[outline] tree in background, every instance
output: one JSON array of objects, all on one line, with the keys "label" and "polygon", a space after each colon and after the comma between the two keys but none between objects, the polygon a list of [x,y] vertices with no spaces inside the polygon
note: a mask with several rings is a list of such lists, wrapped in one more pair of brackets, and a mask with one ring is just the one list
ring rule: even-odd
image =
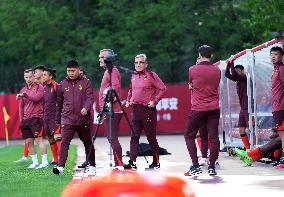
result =
[{"label": "tree in background", "polygon": [[[160,1],[140,0],[131,1],[125,0],[118,1],[104,0],[27,0],[23,1],[13,0],[1,0],[0,5],[0,68],[4,71],[0,75],[0,92],[16,92],[23,83],[23,69],[39,64],[48,64],[57,69],[58,76],[57,80],[61,80],[65,75],[65,64],[71,58],[76,58],[87,72],[88,77],[92,80],[94,86],[98,88],[102,72],[98,65],[98,53],[101,48],[113,48],[118,54],[118,64],[134,69],[133,60],[134,56],[139,53],[146,53],[149,59],[149,68],[159,73],[162,79],[168,83],[181,82],[186,81],[188,67],[196,62],[196,49],[203,44],[209,44],[215,48],[214,61],[227,58],[234,53],[256,44],[260,43],[269,38],[269,32],[277,29],[278,25],[269,25],[270,18],[283,24],[283,17],[280,12],[276,13],[268,10],[279,11],[282,2],[253,0],[246,1],[238,0],[227,1],[223,0],[212,1],[186,0],[177,1],[171,0]],[[130,77],[128,74],[123,74],[123,85],[128,86]]]},{"label": "tree in background", "polygon": [[[241,8],[246,15],[241,16],[242,25],[251,30],[254,39],[252,40],[263,41],[261,42],[271,39],[271,32],[284,32],[284,17],[283,13],[284,7],[284,1],[278,0],[265,0],[267,1],[259,0],[248,0],[250,1],[245,1],[241,4]],[[248,47],[252,47],[256,42],[248,42]]]}]

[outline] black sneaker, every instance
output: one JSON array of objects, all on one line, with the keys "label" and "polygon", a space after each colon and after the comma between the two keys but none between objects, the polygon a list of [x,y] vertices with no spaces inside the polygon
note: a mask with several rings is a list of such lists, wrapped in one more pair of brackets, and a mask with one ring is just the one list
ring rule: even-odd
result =
[{"label": "black sneaker", "polygon": [[64,172],[64,168],[62,167],[57,167],[59,166],[53,168],[53,173],[58,175],[62,175]]},{"label": "black sneaker", "polygon": [[88,160],[87,162],[86,160],[85,162],[78,166],[78,168],[86,168],[89,164]]},{"label": "black sneaker", "polygon": [[199,165],[195,166],[191,166],[188,172],[184,173],[185,176],[195,176],[202,173],[202,170]]},{"label": "black sneaker", "polygon": [[217,175],[216,170],[215,172],[215,168],[211,167],[208,167],[208,173],[210,176],[214,176]]},{"label": "black sneaker", "polygon": [[125,170],[126,169],[130,169],[137,170],[137,166],[136,165],[133,161],[129,160],[129,163],[123,166]]},{"label": "black sneaker", "polygon": [[160,168],[160,163],[156,164],[158,163],[152,163],[151,166],[150,164],[148,168],[145,168],[145,170],[155,170]]}]

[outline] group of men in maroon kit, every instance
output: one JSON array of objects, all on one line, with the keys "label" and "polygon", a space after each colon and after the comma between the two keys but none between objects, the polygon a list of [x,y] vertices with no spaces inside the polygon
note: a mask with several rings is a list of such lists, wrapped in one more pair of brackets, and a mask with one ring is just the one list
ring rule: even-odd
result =
[{"label": "group of men in maroon kit", "polygon": [[[54,81],[55,71],[51,69],[44,69],[42,84],[35,82],[33,73],[31,69],[26,70],[24,74],[26,85],[17,96],[20,101],[20,126],[25,142],[28,146],[33,162],[28,168],[44,168],[48,166],[45,148],[42,137],[38,140],[42,131],[48,138],[56,165],[53,169],[54,174],[63,174],[70,143],[76,132],[85,146],[86,160],[89,164],[87,170],[91,173],[96,173],[95,151],[91,134],[92,117],[91,112],[94,100],[93,95],[93,90],[90,80],[80,73],[80,65],[76,60],[72,60],[67,63],[67,77],[58,84]],[[122,149],[118,139],[119,125],[123,115],[123,110],[116,99],[113,99],[113,116],[106,113],[103,116],[107,137],[113,151],[115,167],[124,167],[124,169],[137,169],[136,160],[138,152],[140,133],[145,132],[153,154],[153,161],[148,169],[160,169],[159,152],[159,147],[156,135],[157,117],[156,106],[163,96],[166,90],[166,86],[155,72],[148,69],[147,58],[145,54],[139,54],[134,59],[135,70],[131,78],[131,83],[125,106],[132,109],[132,119],[131,124],[132,128],[130,144],[130,159],[127,164],[123,164],[122,157]],[[215,164],[219,154],[220,145],[218,129],[220,116],[219,101],[219,86],[221,78],[221,72],[217,65],[212,65],[211,60],[214,51],[210,46],[204,45],[198,48],[199,57],[196,65],[189,68],[189,88],[191,92],[191,111],[189,112],[187,129],[184,135],[188,151],[192,161],[192,165],[184,175],[191,176],[203,173],[198,161],[195,139],[198,132],[202,136],[206,136],[207,145],[207,135],[210,146],[210,151],[208,171],[208,175],[216,175]],[[279,133],[279,138],[284,142],[284,67],[282,62],[283,50],[274,46],[271,50],[272,61],[275,65],[272,80],[272,106],[275,125],[274,130]],[[248,111],[247,78],[244,72],[244,67],[240,65],[234,66],[234,60],[230,58],[226,70],[226,77],[237,82],[237,90],[241,107],[239,118],[240,135],[246,149],[251,148],[245,130],[248,126]],[[121,78],[118,68],[114,65],[109,73],[105,59],[115,55],[112,49],[102,49],[99,55],[99,63],[104,72],[99,93],[99,106],[103,114],[107,94],[111,85],[119,97],[121,95]],[[39,143],[42,156],[42,165],[38,162],[34,147],[34,140]],[[109,121],[112,117],[111,133],[110,134]],[[279,164],[284,163],[281,159]]]},{"label": "group of men in maroon kit", "polygon": [[[46,149],[43,138],[43,135],[47,134],[53,156],[55,165],[58,161],[58,151],[60,148],[60,144],[61,138],[59,129],[55,126],[55,116],[56,94],[56,84],[53,79],[55,78],[55,71],[51,69],[47,69],[42,66],[37,66],[34,70],[28,69],[24,71],[24,77],[27,85],[23,87],[19,94],[15,97],[20,100],[19,110],[20,116],[20,126],[22,133],[23,137],[25,140],[24,152],[30,153],[33,162],[28,168],[37,168],[35,169],[45,168],[49,166],[47,159]],[[34,146],[34,141],[36,141],[39,146],[42,157],[42,162],[39,166],[39,164],[37,157]],[[28,160],[24,157],[20,161]],[[26,151],[26,144],[28,147],[28,151]],[[54,135],[56,138],[55,140]]]}]

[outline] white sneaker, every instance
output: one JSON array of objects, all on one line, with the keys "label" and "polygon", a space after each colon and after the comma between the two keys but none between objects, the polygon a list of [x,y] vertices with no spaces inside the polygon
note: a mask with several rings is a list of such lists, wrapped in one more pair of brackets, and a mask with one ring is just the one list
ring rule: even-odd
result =
[{"label": "white sneaker", "polygon": [[199,161],[199,165],[202,166],[208,165],[208,161],[207,158],[203,158],[203,156]]},{"label": "white sneaker", "polygon": [[29,166],[28,168],[30,169],[33,169],[37,167],[38,165],[39,167],[39,163],[33,163],[30,165]]},{"label": "white sneaker", "polygon": [[22,156],[19,160],[13,161],[16,163],[27,162],[28,160],[28,158],[24,156]]},{"label": "white sneaker", "polygon": [[41,164],[37,167],[35,168],[37,169],[48,168],[49,164],[47,163],[43,163]]},{"label": "white sneaker", "polygon": [[62,167],[54,167],[53,169],[53,173],[59,175],[63,175],[64,171],[64,168]]},{"label": "white sneaker", "polygon": [[114,169],[112,170],[121,170],[119,171],[124,170],[124,167],[122,166],[116,166],[112,168]]},{"label": "white sneaker", "polygon": [[96,167],[94,166],[88,166],[87,170],[84,172],[88,175],[96,175]]}]

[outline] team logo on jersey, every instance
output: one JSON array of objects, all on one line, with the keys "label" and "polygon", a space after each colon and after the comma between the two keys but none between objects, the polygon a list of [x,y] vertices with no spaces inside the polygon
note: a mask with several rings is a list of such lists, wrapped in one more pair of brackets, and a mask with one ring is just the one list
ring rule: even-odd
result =
[{"label": "team logo on jersey", "polygon": [[147,76],[145,74],[144,79],[145,80],[147,80]]},{"label": "team logo on jersey", "polygon": [[68,92],[69,91],[69,87],[65,87],[65,91]]},{"label": "team logo on jersey", "polygon": [[79,83],[79,90],[81,91],[83,88]]}]

